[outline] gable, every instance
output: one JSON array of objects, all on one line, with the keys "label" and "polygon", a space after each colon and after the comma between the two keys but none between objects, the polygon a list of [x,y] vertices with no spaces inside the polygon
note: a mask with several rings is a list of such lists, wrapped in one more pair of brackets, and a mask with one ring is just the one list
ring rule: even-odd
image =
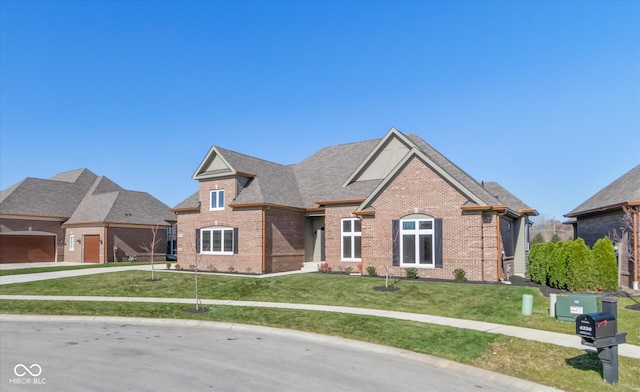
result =
[{"label": "gable", "polygon": [[232,174],[236,171],[222,156],[215,146],[210,149],[210,150],[201,163],[192,177],[192,179],[199,180],[223,175]]},{"label": "gable", "polygon": [[358,176],[357,181],[378,180],[386,178],[396,166],[400,163],[410,150],[410,147],[396,137],[392,137],[385,141],[379,148],[371,159],[367,164],[362,173]]}]

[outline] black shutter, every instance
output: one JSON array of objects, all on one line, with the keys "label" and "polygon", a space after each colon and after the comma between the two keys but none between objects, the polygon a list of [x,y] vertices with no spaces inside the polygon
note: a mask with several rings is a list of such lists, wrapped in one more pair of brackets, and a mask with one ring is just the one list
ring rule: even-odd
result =
[{"label": "black shutter", "polygon": [[392,220],[392,266],[399,266],[400,264],[400,220]]},{"label": "black shutter", "polygon": [[195,240],[196,254],[200,253],[200,229],[196,229]]},{"label": "black shutter", "polygon": [[233,228],[233,252],[234,254],[238,254],[238,228]]},{"label": "black shutter", "polygon": [[443,256],[442,225],[442,218],[436,218],[434,221],[434,229],[435,263],[435,268],[443,268]]}]

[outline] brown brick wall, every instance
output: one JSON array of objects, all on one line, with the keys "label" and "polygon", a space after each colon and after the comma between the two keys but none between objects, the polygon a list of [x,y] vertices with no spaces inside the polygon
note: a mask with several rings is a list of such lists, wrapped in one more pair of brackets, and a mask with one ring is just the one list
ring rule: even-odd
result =
[{"label": "brown brick wall", "polygon": [[280,272],[285,271],[300,270],[303,265],[305,254],[304,240],[305,228],[305,218],[303,213],[293,211],[276,209],[269,209],[267,213],[267,251],[267,272]]},{"label": "brown brick wall", "polygon": [[[199,270],[208,271],[250,273],[262,273],[262,208],[246,208],[234,211],[229,205],[236,195],[237,183],[233,178],[212,181],[201,181],[199,190],[201,205],[200,213],[179,213],[178,218],[177,233],[178,263],[183,268],[193,268],[197,263]],[[238,253],[233,255],[214,255],[196,254],[195,243],[195,234],[197,229],[215,226],[222,226],[238,229]],[[210,211],[210,191],[216,189],[225,189],[225,209],[221,211]]]},{"label": "brown brick wall", "polygon": [[[495,216],[490,222],[484,223],[481,214],[463,214],[461,208],[467,199],[421,161],[415,157],[409,162],[401,173],[389,183],[387,188],[371,203],[375,210],[375,217],[365,217],[362,221],[362,255],[365,274],[367,266],[374,266],[380,276],[385,273],[385,265],[390,266],[392,275],[403,277],[407,275],[403,268],[391,266],[392,252],[392,220],[417,213],[443,219],[443,268],[418,268],[418,276],[428,278],[454,279],[453,271],[459,267],[465,270],[467,279],[474,281],[497,281],[497,257]],[[326,210],[325,224],[326,230],[326,259],[335,271],[351,266],[355,269],[355,263],[340,261],[340,220],[351,216],[354,206],[329,207]]]}]

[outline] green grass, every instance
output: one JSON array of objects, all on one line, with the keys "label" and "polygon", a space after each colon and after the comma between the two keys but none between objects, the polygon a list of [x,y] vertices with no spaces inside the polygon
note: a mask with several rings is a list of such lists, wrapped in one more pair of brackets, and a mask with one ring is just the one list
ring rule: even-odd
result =
[{"label": "green grass", "polygon": [[[32,267],[9,269],[4,269],[0,270],[0,276],[4,276],[28,274],[47,272],[51,272],[82,269],[101,268],[123,267],[130,266],[150,265],[150,262],[137,262],[133,263],[125,262],[115,262],[117,263],[95,264],[69,265],[65,266],[37,267]],[[163,269],[166,262],[162,261],[156,261],[154,264]]]},{"label": "green grass", "polygon": [[640,360],[620,357],[620,383],[614,386],[603,383],[600,363],[595,354],[588,354],[583,351],[481,332],[393,319],[334,313],[251,307],[213,306],[205,313],[195,314],[187,312],[193,305],[150,303],[79,302],[73,301],[26,301],[4,300],[0,302],[0,312],[5,313],[106,316],[189,319],[240,323],[293,329],[342,337],[386,345],[444,358],[528,380],[572,392],[593,391],[640,391]]},{"label": "green grass", "polygon": [[[165,304],[58,301],[0,301],[0,311],[4,313],[94,315],[159,318],[186,318],[251,324],[293,329],[339,336],[401,348],[449,359],[570,391],[586,391],[596,389],[607,391],[640,391],[640,360],[620,357],[620,385],[613,387],[603,383],[600,362],[594,354],[587,354],[583,351],[468,330],[377,317],[298,310],[221,306],[214,306],[205,314],[193,314],[185,311],[191,305]],[[495,284],[471,284],[428,282],[404,280],[399,283],[400,290],[393,292],[376,291],[374,287],[384,285],[384,279],[325,274],[301,274],[259,279],[254,278],[199,274],[199,296],[204,299],[281,302],[346,306],[411,312],[484,321],[575,334],[575,324],[558,322],[548,316],[549,300],[536,289]],[[11,294],[194,298],[194,275],[167,271],[158,267],[157,281],[151,282],[149,271],[130,271],[7,285],[0,286],[0,294]],[[630,299],[619,299],[618,310],[619,330],[628,332],[627,341],[633,344],[640,344],[640,312],[624,309],[635,302]],[[522,294],[534,295],[533,315],[521,315]]]},{"label": "green grass", "polygon": [[[472,284],[427,282],[411,280],[404,280],[399,283],[400,290],[393,292],[376,291],[372,288],[384,284],[384,279],[367,277],[324,274],[299,274],[268,278],[233,277],[208,274],[199,274],[199,298],[251,301],[286,302],[357,307],[400,311],[444,316],[526,327],[570,334],[575,334],[575,324],[560,322],[548,316],[549,299],[543,296],[537,289],[529,287],[517,287],[499,284]],[[194,298],[194,279],[192,274],[175,273],[159,269],[158,281],[150,282],[150,271],[130,271],[7,285],[0,286],[0,294],[153,297],[176,298]],[[632,344],[640,344],[640,312],[629,310],[624,307],[634,303],[630,298],[620,298],[618,305],[618,329],[628,333],[627,341]],[[523,316],[521,312],[523,294],[534,295],[533,315]]]}]

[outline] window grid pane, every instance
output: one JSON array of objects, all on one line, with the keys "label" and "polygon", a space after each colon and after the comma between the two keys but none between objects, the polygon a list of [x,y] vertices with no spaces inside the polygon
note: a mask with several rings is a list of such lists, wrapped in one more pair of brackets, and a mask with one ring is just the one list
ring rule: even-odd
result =
[{"label": "window grid pane", "polygon": [[233,230],[227,230],[229,229],[225,230],[224,231],[224,247],[223,251],[226,252],[232,252],[233,250]]}]

